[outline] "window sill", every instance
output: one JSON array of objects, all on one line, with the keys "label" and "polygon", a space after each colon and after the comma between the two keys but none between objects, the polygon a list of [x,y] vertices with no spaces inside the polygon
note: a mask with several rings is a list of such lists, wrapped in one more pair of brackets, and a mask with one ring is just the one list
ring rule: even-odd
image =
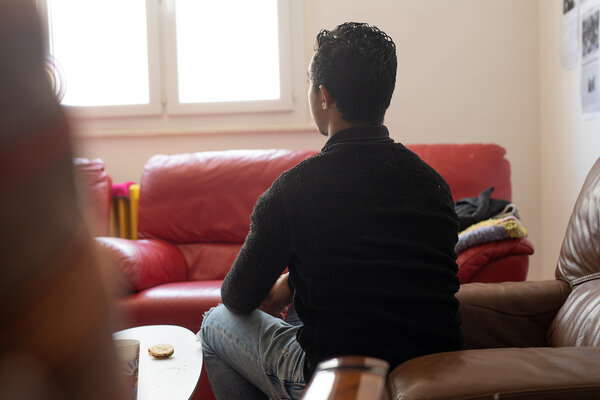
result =
[{"label": "window sill", "polygon": [[131,129],[79,129],[74,126],[74,133],[77,139],[105,137],[134,137],[138,138],[145,137],[163,137],[186,136],[211,135],[259,134],[270,133],[315,133],[316,129],[313,123],[307,124],[295,124],[273,125],[242,127],[193,127],[167,128],[163,127],[159,128]]}]

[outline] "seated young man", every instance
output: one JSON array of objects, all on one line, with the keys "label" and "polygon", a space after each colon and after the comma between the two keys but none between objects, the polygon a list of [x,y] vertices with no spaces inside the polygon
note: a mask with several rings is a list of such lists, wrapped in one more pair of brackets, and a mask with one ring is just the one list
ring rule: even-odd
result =
[{"label": "seated young man", "polygon": [[[308,99],[313,120],[321,133],[329,138],[320,153],[281,175],[259,199],[252,214],[250,232],[222,287],[223,304],[206,313],[200,333],[208,376],[217,399],[300,398],[318,363],[327,358],[344,355],[363,355],[385,359],[393,367],[411,358],[429,353],[457,350],[463,346],[456,292],[459,286],[454,248],[457,240],[457,219],[449,187],[440,175],[404,146],[392,140],[383,122],[395,85],[397,62],[394,43],[390,37],[375,27],[357,23],[345,23],[331,31],[323,30],[317,36],[316,50],[308,71],[309,84]],[[301,323],[297,325],[275,317],[292,301]],[[287,266],[289,273],[281,275]]]}]

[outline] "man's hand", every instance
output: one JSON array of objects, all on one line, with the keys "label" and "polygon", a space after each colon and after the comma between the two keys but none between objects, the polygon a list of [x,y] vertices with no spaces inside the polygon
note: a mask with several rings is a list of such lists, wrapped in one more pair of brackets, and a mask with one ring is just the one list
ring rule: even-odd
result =
[{"label": "man's hand", "polygon": [[280,317],[283,312],[292,301],[293,295],[288,283],[289,273],[285,273],[279,277],[269,292],[266,298],[258,308],[263,311],[276,317]]}]

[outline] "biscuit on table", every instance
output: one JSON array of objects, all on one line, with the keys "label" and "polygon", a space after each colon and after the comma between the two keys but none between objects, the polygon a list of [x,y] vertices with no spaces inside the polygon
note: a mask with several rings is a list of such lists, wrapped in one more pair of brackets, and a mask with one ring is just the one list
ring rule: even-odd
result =
[{"label": "biscuit on table", "polygon": [[149,347],[148,350],[149,354],[156,358],[167,358],[171,356],[174,352],[174,348],[171,344],[159,344]]}]

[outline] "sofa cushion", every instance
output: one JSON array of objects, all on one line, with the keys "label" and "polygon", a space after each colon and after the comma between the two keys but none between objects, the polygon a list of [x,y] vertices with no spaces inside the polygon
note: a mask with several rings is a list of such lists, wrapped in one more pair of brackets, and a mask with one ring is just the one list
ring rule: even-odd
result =
[{"label": "sofa cushion", "polygon": [[597,367],[600,356],[600,349],[591,347],[583,348],[534,348],[510,348],[461,351],[432,354],[407,361],[393,370],[388,379],[388,387],[391,399],[406,400],[427,399],[431,400],[454,399],[485,400],[490,399],[598,399],[600,392],[600,371]]},{"label": "sofa cushion", "polygon": [[548,340],[551,345],[558,346],[600,346],[600,320],[598,316],[600,309],[600,246],[600,188],[600,158],[591,169],[583,185],[573,210],[566,232],[560,253],[556,271],[556,277],[569,283],[573,289],[572,293],[558,313],[548,333]]},{"label": "sofa cushion", "polygon": [[199,332],[204,313],[221,302],[220,289],[222,281],[215,281],[202,281],[169,283],[147,289],[122,298],[117,303],[117,310],[121,318],[118,322],[118,330],[142,325],[165,324],[182,326],[194,332]]},{"label": "sofa cushion", "polygon": [[293,150],[230,150],[214,152],[203,152],[173,155],[155,155],[146,163],[141,181],[138,230],[141,238],[162,238],[177,243],[243,243],[248,232],[250,223],[250,215],[257,199],[267,189],[280,174],[316,153],[315,151]]},{"label": "sofa cushion", "polygon": [[236,243],[231,244],[227,243],[199,243],[197,244],[186,244],[177,246],[185,258],[188,269],[188,280],[192,281],[211,280],[222,280],[230,269],[239,252],[241,245]]},{"label": "sofa cushion", "polygon": [[600,246],[597,245],[600,241],[600,160],[599,158],[588,174],[578,197],[567,228],[560,253],[556,271],[556,277],[567,281],[573,286],[589,280],[600,279]]},{"label": "sofa cushion", "polygon": [[449,185],[455,202],[462,198],[478,196],[482,191],[490,187],[494,187],[493,197],[510,201],[512,197],[510,176],[511,172],[509,161],[504,157],[506,153],[505,149],[495,144],[417,144],[406,146],[418,155],[427,163],[442,175]]},{"label": "sofa cushion", "polygon": [[574,287],[571,293],[557,314],[548,331],[547,338],[549,345],[558,347],[571,346],[593,346],[600,347],[600,320],[599,316],[600,308],[600,280],[595,280],[583,283]]},{"label": "sofa cushion", "polygon": [[171,282],[187,281],[187,270],[184,258],[175,245],[161,240],[132,240],[110,237],[95,237],[99,251],[115,264],[126,275],[133,290],[138,291],[158,285]]}]

